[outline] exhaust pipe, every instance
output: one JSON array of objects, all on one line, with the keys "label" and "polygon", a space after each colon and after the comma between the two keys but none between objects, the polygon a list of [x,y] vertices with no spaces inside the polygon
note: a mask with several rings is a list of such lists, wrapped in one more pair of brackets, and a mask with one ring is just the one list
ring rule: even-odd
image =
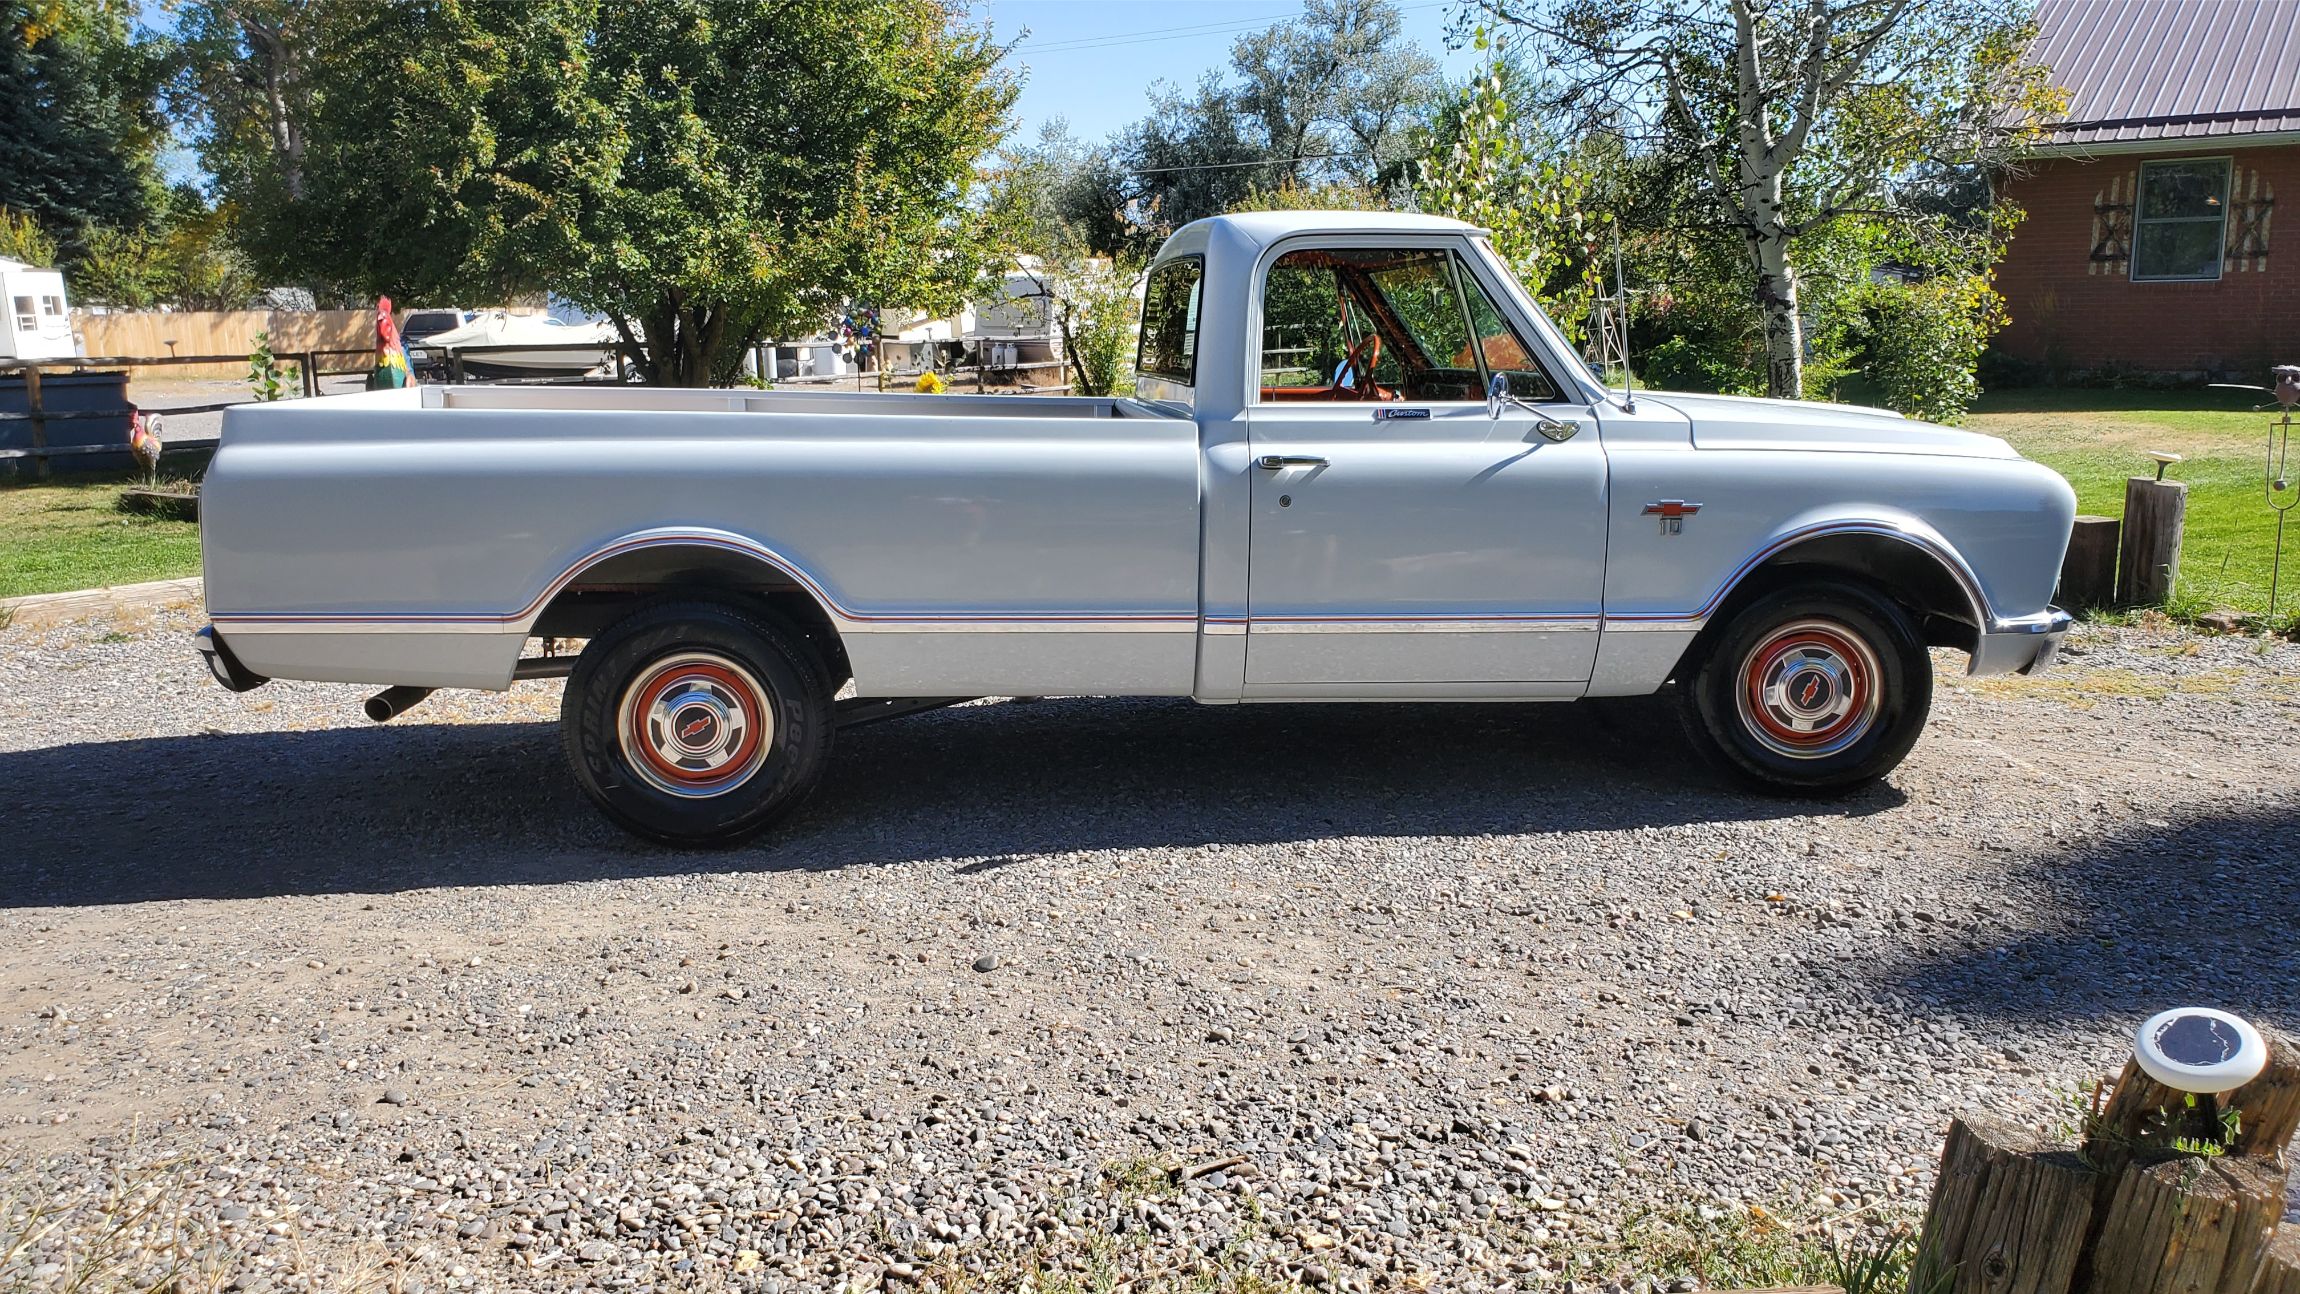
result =
[{"label": "exhaust pipe", "polygon": [[409,685],[397,685],[376,694],[365,701],[364,710],[368,718],[377,723],[385,722],[409,710],[432,694],[432,688]]}]

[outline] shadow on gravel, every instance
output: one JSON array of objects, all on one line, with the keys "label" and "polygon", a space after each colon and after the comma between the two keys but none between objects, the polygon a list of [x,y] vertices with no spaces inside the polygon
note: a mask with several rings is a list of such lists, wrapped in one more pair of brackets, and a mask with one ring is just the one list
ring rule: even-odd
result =
[{"label": "shadow on gravel", "polygon": [[1749,797],[1724,788],[1694,761],[1663,698],[1527,706],[1201,707],[1188,702],[1081,698],[965,707],[843,733],[823,787],[798,816],[750,847],[722,853],[682,853],[641,844],[608,826],[575,791],[560,762],[556,729],[546,724],[422,725],[136,740],[0,754],[0,783],[19,789],[0,848],[0,908],[394,890],[444,885],[559,882],[655,874],[841,867],[963,857],[962,875],[988,871],[1037,854],[1086,850],[1285,842],[1345,836],[1479,836],[1883,811],[1902,802],[1888,786],[1829,806]]},{"label": "shadow on gravel", "polygon": [[2056,928],[1979,932],[1978,948],[1945,948],[1905,960],[1827,967],[1830,992],[1857,997],[1902,996],[1919,1003],[2018,1022],[2115,1019],[2130,1025],[2165,1007],[2192,1002],[2214,1005],[2300,1032],[2300,808],[2284,803],[2248,812],[2179,818],[2068,852],[2036,856],[2021,870],[2040,897],[2039,911],[2069,914]]}]

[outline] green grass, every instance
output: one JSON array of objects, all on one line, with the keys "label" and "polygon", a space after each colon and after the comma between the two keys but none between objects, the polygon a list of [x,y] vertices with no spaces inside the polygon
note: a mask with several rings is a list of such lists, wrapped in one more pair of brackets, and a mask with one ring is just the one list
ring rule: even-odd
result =
[{"label": "green grass", "polygon": [[201,571],[198,524],[120,513],[114,504],[125,482],[120,478],[0,485],[0,597],[74,590],[195,575]]},{"label": "green grass", "polygon": [[[2222,607],[2260,614],[2267,610],[2276,517],[2263,500],[2263,466],[2270,415],[2250,408],[2267,398],[2259,393],[2221,390],[2152,391],[2100,389],[2020,388],[1987,394],[1969,419],[1971,429],[2003,437],[2027,456],[2060,471],[2076,488],[2080,513],[2121,517],[2126,477],[2154,474],[2149,450],[2164,450],[2185,456],[2167,475],[2190,485],[2174,611],[2200,612]],[[2287,521],[2286,558],[2278,620],[2289,620],[2300,607],[2300,514]]]}]

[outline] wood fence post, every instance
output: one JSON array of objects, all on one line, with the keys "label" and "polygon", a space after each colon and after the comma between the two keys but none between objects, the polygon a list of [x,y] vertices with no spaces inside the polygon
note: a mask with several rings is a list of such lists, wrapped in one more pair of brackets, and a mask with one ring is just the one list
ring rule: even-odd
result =
[{"label": "wood fence post", "polygon": [[[2285,1152],[2300,1121],[2300,1044],[2267,1032],[2268,1064],[2258,1077],[2228,1093],[2194,1099],[2151,1078],[2135,1063],[2128,1064],[2107,1104],[2089,1120],[2082,1146],[2057,1148],[2001,1120],[1969,1116],[1952,1124],[1919,1245],[1911,1288],[1957,1294],[2300,1294],[2300,1230],[2277,1236],[2284,1204]],[[2217,1139],[2224,1111],[2240,1115],[2239,1133],[2215,1156],[2173,1150],[2175,1136]]]},{"label": "wood fence post", "polygon": [[2099,607],[2111,605],[2116,597],[2116,568],[2121,523],[2115,518],[2085,515],[2076,518],[2061,572],[2059,600],[2066,606]]},{"label": "wood fence post", "polygon": [[2094,1207],[2094,1174],[2074,1152],[2059,1148],[2004,1120],[1975,1115],[1952,1122],[1908,1288],[1940,1294],[2062,1294],[2069,1289],[2086,1237]]},{"label": "wood fence post", "polygon": [[315,398],[319,392],[317,371],[314,362],[314,352],[306,351],[297,354],[301,375],[301,382],[305,398]]},{"label": "wood fence post", "polygon": [[2179,481],[2161,481],[2139,476],[2128,478],[2122,527],[2117,588],[2119,602],[2128,605],[2160,605],[2168,599],[2176,582],[2180,549],[2183,536],[2187,485]]},{"label": "wood fence post", "polygon": [[31,452],[34,460],[35,479],[45,480],[50,478],[50,463],[47,451],[41,369],[35,365],[24,368]]}]

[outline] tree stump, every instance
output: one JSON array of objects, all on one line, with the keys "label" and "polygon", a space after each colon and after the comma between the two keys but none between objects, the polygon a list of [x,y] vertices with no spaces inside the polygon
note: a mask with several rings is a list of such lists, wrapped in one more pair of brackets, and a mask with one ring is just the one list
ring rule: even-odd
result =
[{"label": "tree stump", "polygon": [[[2300,1130],[2300,1043],[2274,1030],[2262,1030],[2269,1054],[2265,1070],[2251,1082],[2217,1097],[2198,1097],[2198,1106],[2207,1121],[2215,1120],[2219,1111],[2233,1108],[2241,1113],[2240,1133],[2228,1152],[2233,1156],[2268,1159],[2282,1169],[2295,1132]],[[2186,1095],[2149,1077],[2136,1061],[2128,1061],[2099,1120],[2086,1136],[2082,1150],[2087,1161],[2112,1178],[2130,1162],[2150,1120],[2160,1112],[2184,1112]]]},{"label": "tree stump", "polygon": [[1975,1115],[1952,1122],[1908,1288],[1933,1294],[2061,1294],[2069,1289],[2095,1208],[2095,1175],[2073,1151],[2055,1148],[2038,1136],[2004,1120]]},{"label": "tree stump", "polygon": [[2159,605],[2167,601],[2175,584],[2184,527],[2187,486],[2182,482],[2131,476],[2127,482],[2117,581],[2118,601],[2126,605]]},{"label": "tree stump", "polygon": [[2090,1280],[2076,1294],[2250,1294],[2265,1269],[2283,1207],[2284,1173],[2266,1160],[2229,1157],[2206,1159],[2183,1156],[2132,1166],[2120,1176],[2090,1260]]},{"label": "tree stump", "polygon": [[[2260,1076],[2231,1092],[2189,1100],[2130,1062],[2078,1149],[2060,1148],[2001,1120],[1968,1116],[1951,1124],[1909,1287],[1930,1294],[2300,1294],[2300,1227],[2277,1235],[2284,1204],[2285,1162],[2300,1116],[2300,1045],[2285,1035],[2263,1030],[2270,1057]],[[2239,1132],[2218,1156],[2182,1154],[2170,1148],[2176,1136],[2217,1143],[2228,1109],[2240,1115]]]},{"label": "tree stump", "polygon": [[2058,600],[2064,605],[2079,607],[2100,607],[2112,604],[2116,595],[2116,568],[2121,523],[2115,518],[2084,515],[2076,518],[2060,575]]},{"label": "tree stump", "polygon": [[2280,1232],[2271,1244],[2259,1278],[2250,1294],[2300,1294],[2300,1226]]}]

